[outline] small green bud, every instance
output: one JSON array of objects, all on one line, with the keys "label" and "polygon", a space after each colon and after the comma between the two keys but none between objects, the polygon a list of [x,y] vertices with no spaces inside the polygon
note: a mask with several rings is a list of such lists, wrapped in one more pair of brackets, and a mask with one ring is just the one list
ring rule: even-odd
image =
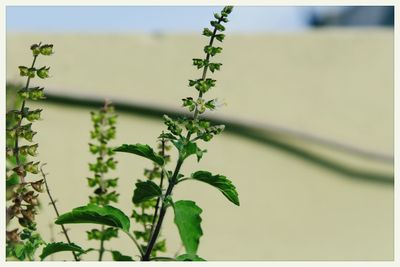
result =
[{"label": "small green bud", "polygon": [[100,114],[95,112],[91,112],[91,118],[93,123],[100,123],[102,120],[103,116]]},{"label": "small green bud", "polygon": [[37,132],[29,130],[30,131],[27,131],[23,132],[22,137],[28,141],[31,142],[33,141],[33,137],[37,134]]},{"label": "small green bud", "polygon": [[106,131],[106,135],[107,139],[114,139],[116,135],[116,127],[112,126],[114,127],[111,127]]},{"label": "small green bud", "polygon": [[219,34],[215,35],[215,37],[218,41],[222,42],[224,40],[225,36],[224,34]]},{"label": "small green bud", "polygon": [[222,11],[223,12],[227,14],[227,15],[231,13],[233,9],[233,6],[225,6]]},{"label": "small green bud", "polygon": [[40,77],[42,79],[48,78],[49,76],[49,71],[50,67],[45,68],[47,67],[45,66],[41,68],[36,71],[36,72],[39,78]]},{"label": "small green bud", "polygon": [[24,66],[20,66],[18,67],[20,71],[20,76],[28,76],[28,72],[29,68]]},{"label": "small green bud", "polygon": [[202,33],[204,36],[211,37],[213,33],[212,31],[207,28],[204,28],[203,31],[203,33]]},{"label": "small green bud", "polygon": [[222,63],[209,63],[209,68],[212,73],[214,73],[215,70],[220,70],[220,68],[222,65]]},{"label": "small green bud", "polygon": [[193,60],[193,65],[197,66],[198,69],[202,68],[203,66],[207,66],[208,64],[209,63],[205,60],[196,58],[194,59]]},{"label": "small green bud", "polygon": [[44,92],[44,88],[36,87],[35,88],[31,88],[29,91],[29,99],[32,100],[38,100],[45,99]]},{"label": "small green bud", "polygon": [[88,182],[88,186],[91,187],[92,187],[96,186],[97,182],[95,179],[91,178],[87,178]]},{"label": "small green bud", "polygon": [[36,144],[32,145],[28,146],[28,147],[27,151],[29,155],[34,156],[38,155],[37,154],[37,152],[38,144]]},{"label": "small green bud", "polygon": [[207,142],[211,140],[213,136],[212,135],[212,134],[207,133],[203,135],[201,139]]},{"label": "small green bud", "polygon": [[219,31],[224,31],[225,29],[225,27],[217,21],[212,21],[209,23]]},{"label": "small green bud", "polygon": [[115,169],[117,161],[113,161],[115,160],[113,158],[109,158],[106,162],[107,167],[109,167],[111,169]]},{"label": "small green bud", "polygon": [[39,162],[33,163],[34,162],[30,162],[24,165],[24,169],[28,172],[35,174],[39,173]]},{"label": "small green bud", "polygon": [[113,178],[115,179],[110,179],[106,180],[107,186],[108,187],[116,187],[117,185],[118,179],[120,178]]},{"label": "small green bud", "polygon": [[215,102],[217,101],[214,99],[209,101],[208,101],[204,104],[206,105],[204,106],[210,110],[214,110],[216,107]]},{"label": "small green bud", "polygon": [[19,66],[20,74],[20,76],[28,76],[29,78],[33,78],[35,77],[35,73],[36,69],[34,68],[28,68],[24,66]]},{"label": "small green bud", "polygon": [[23,99],[24,99],[24,100],[29,98],[29,91],[27,90],[22,89],[18,91],[19,96]]},{"label": "small green bud", "polygon": [[189,97],[182,99],[183,103],[183,107],[188,107],[189,109],[189,111],[193,111],[194,110],[196,105],[195,104],[192,97]]},{"label": "small green bud", "polygon": [[36,56],[40,54],[40,46],[38,44],[34,44],[29,48],[31,49],[34,56]]},{"label": "small green bud", "polygon": [[53,54],[53,45],[51,44],[44,44],[46,45],[42,45],[40,48],[40,52],[42,55],[46,55],[47,56]]},{"label": "small green bud", "polygon": [[26,117],[28,121],[33,122],[31,121],[39,120],[40,118],[41,113],[42,109],[35,109],[37,110],[27,112],[26,116],[24,117]]}]

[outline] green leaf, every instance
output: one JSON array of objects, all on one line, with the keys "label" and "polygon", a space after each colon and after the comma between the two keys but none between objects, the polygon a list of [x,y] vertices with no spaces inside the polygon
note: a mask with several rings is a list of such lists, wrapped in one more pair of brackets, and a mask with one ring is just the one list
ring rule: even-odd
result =
[{"label": "green leaf", "polygon": [[202,154],[203,151],[199,148],[198,147],[196,143],[190,142],[185,142],[185,141],[181,139],[179,140],[173,140],[171,141],[179,151],[179,156],[181,160],[184,160],[191,155],[195,155],[194,154],[197,156],[197,160],[200,161]]},{"label": "green leaf", "polygon": [[14,173],[14,174],[11,175],[6,181],[6,188],[8,188],[16,185],[20,183],[20,179],[18,175]]},{"label": "green leaf", "polygon": [[183,244],[187,253],[190,254],[196,254],[199,244],[200,237],[204,234],[203,233],[200,225],[202,220],[200,216],[202,209],[197,206],[193,201],[182,200],[177,202],[173,205],[175,216],[174,221],[178,228],[179,233]]},{"label": "green leaf", "polygon": [[215,187],[222,192],[222,193],[227,199],[233,203],[238,206],[240,206],[238,195],[236,188],[232,183],[232,182],[225,177],[225,176],[217,174],[218,175],[213,175],[209,172],[205,171],[198,171],[194,173],[193,173],[191,177],[196,180],[198,180],[209,184]]},{"label": "green leaf", "polygon": [[136,186],[132,200],[134,204],[138,204],[145,201],[152,199],[152,198],[160,196],[162,193],[161,188],[156,184],[152,181],[148,180],[144,182],[140,181],[135,184]]},{"label": "green leaf", "polygon": [[79,246],[73,243],[70,244],[61,242],[56,242],[58,243],[50,243],[45,246],[42,251],[42,254],[40,255],[40,259],[43,261],[46,257],[52,254],[59,252],[68,251],[72,251],[80,253],[84,253],[85,251]]},{"label": "green leaf", "polygon": [[130,223],[129,218],[123,212],[118,209],[108,205],[103,207],[98,206],[93,204],[87,204],[89,205],[76,208],[71,211],[60,216],[58,218],[55,222],[57,224],[67,224],[90,223],[99,224],[111,226],[119,228],[129,233]]},{"label": "green leaf", "polygon": [[114,261],[134,261],[132,257],[121,254],[119,251],[111,251],[112,255]]},{"label": "green leaf", "polygon": [[176,257],[177,262],[178,261],[206,261],[206,260],[202,258],[197,255],[191,254],[183,254]]},{"label": "green leaf", "polygon": [[115,149],[114,150],[114,151],[121,152],[125,152],[135,154],[146,158],[151,160],[161,166],[165,165],[164,164],[164,158],[156,153],[149,145],[138,144],[134,145],[129,145],[125,144]]}]

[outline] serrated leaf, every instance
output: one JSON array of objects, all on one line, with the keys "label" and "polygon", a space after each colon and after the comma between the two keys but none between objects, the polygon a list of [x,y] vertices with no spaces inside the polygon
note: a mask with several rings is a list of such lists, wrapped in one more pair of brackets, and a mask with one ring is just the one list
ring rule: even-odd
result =
[{"label": "serrated leaf", "polygon": [[161,166],[165,165],[164,164],[164,158],[156,153],[149,145],[138,144],[132,145],[123,144],[123,145],[119,147],[114,149],[114,151],[121,152],[123,152],[135,154],[146,158],[151,160]]},{"label": "serrated leaf", "polygon": [[216,174],[218,175],[213,175],[209,172],[205,171],[198,171],[194,173],[193,173],[191,177],[196,180],[198,180],[209,184],[215,187],[222,192],[222,193],[227,199],[233,203],[238,206],[240,206],[238,195],[236,188],[229,179],[222,175]]},{"label": "serrated leaf", "polygon": [[132,257],[121,254],[119,251],[111,251],[112,255],[114,261],[134,261]]},{"label": "serrated leaf", "polygon": [[79,207],[74,209],[70,212],[63,214],[54,222],[57,224],[70,224],[89,223],[106,225],[115,227],[120,228],[126,232],[129,232],[130,224],[129,218],[123,212],[116,208],[108,205],[103,207],[98,206],[93,204],[88,204],[90,205]]},{"label": "serrated leaf", "polygon": [[189,254],[183,254],[176,257],[177,262],[178,261],[206,261],[206,260],[202,258],[197,255]]},{"label": "serrated leaf", "polygon": [[187,254],[196,254],[199,244],[200,238],[203,234],[201,227],[201,222],[202,220],[200,216],[202,209],[197,206],[194,201],[183,200],[175,202],[173,206],[175,215],[174,221],[178,228],[179,233]]},{"label": "serrated leaf", "polygon": [[40,259],[43,261],[46,257],[52,254],[59,252],[68,251],[72,251],[80,253],[84,253],[85,251],[79,246],[73,243],[70,244],[61,242],[56,242],[58,243],[50,243],[45,246],[42,251],[42,254],[40,255]]},{"label": "serrated leaf", "polygon": [[138,204],[145,201],[152,199],[152,198],[160,196],[162,192],[159,186],[152,181],[148,180],[144,182],[142,181],[138,182],[135,184],[136,186],[132,200],[134,204]]}]

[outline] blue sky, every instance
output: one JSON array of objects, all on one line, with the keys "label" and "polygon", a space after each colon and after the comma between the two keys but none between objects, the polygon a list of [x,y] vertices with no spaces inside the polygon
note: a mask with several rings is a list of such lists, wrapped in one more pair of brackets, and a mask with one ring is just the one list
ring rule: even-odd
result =
[{"label": "blue sky", "polygon": [[[112,32],[198,32],[206,27],[214,12],[218,12],[221,8],[216,6],[182,7],[175,7],[171,6],[163,7],[157,6],[153,7],[127,6],[102,7],[98,6],[52,6],[45,7],[37,6],[8,6],[6,10],[6,26],[8,32]],[[312,8],[308,7],[236,7],[230,18],[229,31],[236,32],[270,32],[302,30],[308,28],[307,21]]]}]

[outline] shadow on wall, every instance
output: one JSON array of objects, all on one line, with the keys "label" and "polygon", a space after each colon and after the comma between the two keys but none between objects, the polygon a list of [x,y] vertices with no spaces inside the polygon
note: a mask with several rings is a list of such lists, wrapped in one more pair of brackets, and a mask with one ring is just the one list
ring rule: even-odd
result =
[{"label": "shadow on wall", "polygon": [[[224,124],[226,127],[226,132],[238,135],[289,154],[305,161],[341,175],[348,178],[368,181],[390,186],[394,186],[394,177],[393,173],[384,173],[367,171],[362,169],[338,162],[330,158],[317,153],[299,145],[294,144],[293,140],[294,136],[280,134],[275,131],[261,130],[253,126],[236,121],[223,120],[214,118],[207,118],[216,124]],[[165,114],[177,117],[187,115],[180,111],[156,106],[146,105],[135,103],[129,103],[115,100],[113,103],[118,112],[122,112],[130,114],[136,114],[154,119],[160,119]],[[96,108],[102,106],[104,101],[99,97],[87,98],[79,96],[56,94],[48,92],[46,102],[61,105],[75,106],[82,108]],[[7,84],[7,101],[14,99],[10,92],[16,92],[20,86]],[[385,159],[393,171],[393,159]],[[330,149],[344,150],[330,143]],[[355,154],[357,154],[353,151],[346,151]]]}]

